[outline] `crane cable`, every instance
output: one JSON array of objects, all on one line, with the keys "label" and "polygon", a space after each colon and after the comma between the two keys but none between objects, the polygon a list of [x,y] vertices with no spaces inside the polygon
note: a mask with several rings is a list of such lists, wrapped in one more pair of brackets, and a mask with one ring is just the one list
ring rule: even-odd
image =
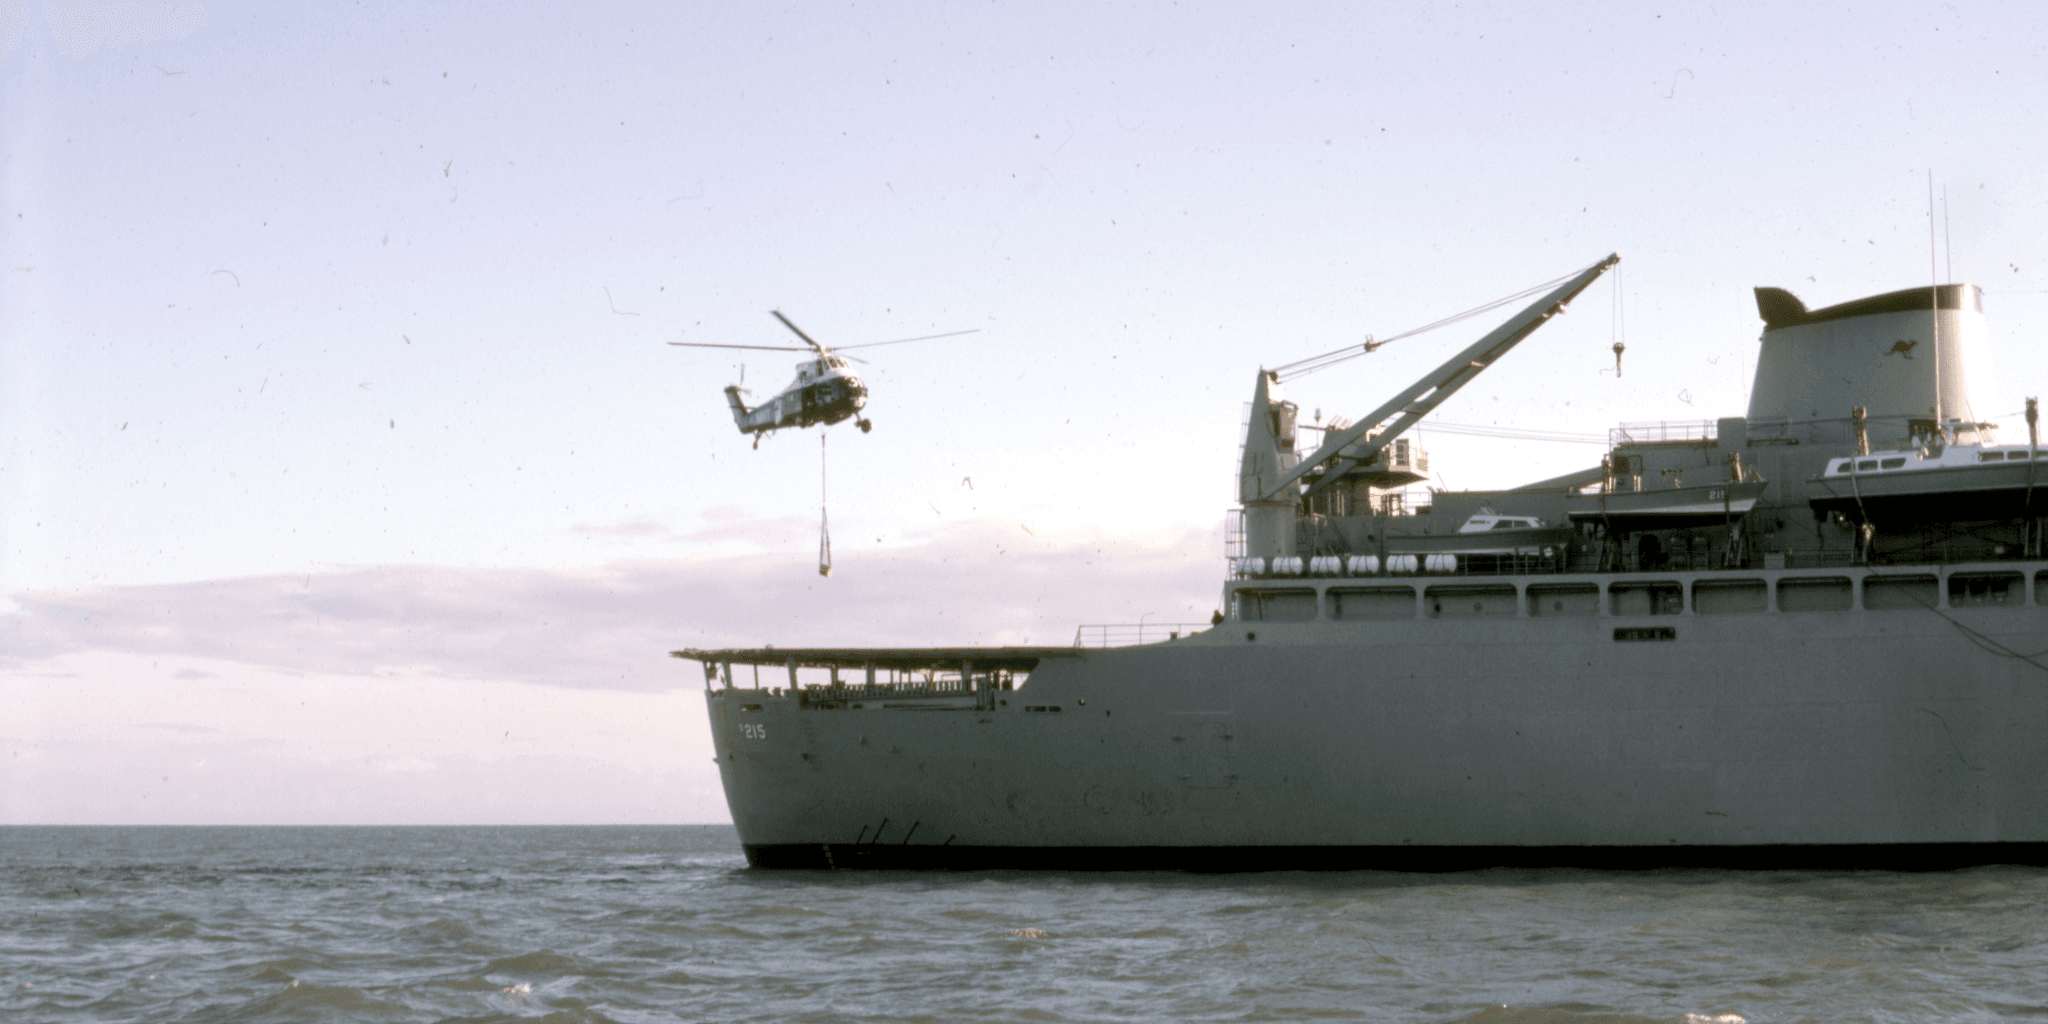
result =
[{"label": "crane cable", "polygon": [[[1411,429],[1418,435],[1427,432],[1530,441],[1606,445],[1612,444],[1608,434],[1509,428],[1496,426],[1453,423],[1435,420],[1423,420]],[[1297,430],[1329,431],[1343,427],[1297,426]]]},{"label": "crane cable", "polygon": [[1381,340],[1375,340],[1370,337],[1361,345],[1352,345],[1276,367],[1271,370],[1283,380],[1308,374],[1373,351],[1386,344],[1454,324],[1544,292],[1575,276],[1569,274],[1436,321]]},{"label": "crane cable", "polygon": [[1613,343],[1611,349],[1615,356],[1615,371],[1618,379],[1622,373],[1622,358],[1626,348],[1625,340],[1626,332],[1623,277],[1621,268],[1616,266],[1613,277],[1611,302]]}]

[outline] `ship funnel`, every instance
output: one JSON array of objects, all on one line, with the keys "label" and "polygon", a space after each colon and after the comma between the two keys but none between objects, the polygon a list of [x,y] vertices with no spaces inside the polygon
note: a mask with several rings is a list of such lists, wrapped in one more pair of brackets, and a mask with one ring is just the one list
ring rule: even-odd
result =
[{"label": "ship funnel", "polygon": [[1982,290],[1973,284],[1954,284],[1894,292],[1811,311],[1788,290],[1763,287],[1755,289],[1758,311],[1765,323],[1748,416],[1751,423],[1811,423],[1817,440],[1853,441],[1847,411],[1859,405],[1867,409],[1873,432],[1882,437],[1907,437],[1916,422],[1960,423],[1955,441],[1978,442],[1980,413],[1973,406],[1973,372],[1988,363],[1989,348]]}]

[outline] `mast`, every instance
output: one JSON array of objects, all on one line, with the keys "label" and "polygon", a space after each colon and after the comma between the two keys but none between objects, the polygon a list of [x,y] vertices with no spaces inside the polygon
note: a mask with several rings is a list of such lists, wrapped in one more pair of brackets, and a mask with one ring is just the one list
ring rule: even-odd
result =
[{"label": "mast", "polygon": [[1935,228],[1931,168],[1928,173],[1930,248],[1930,273],[1931,283],[1930,294],[1934,356],[1935,400],[1933,409],[1937,434],[1948,440],[1942,400],[1942,352],[1939,316],[1939,292],[1938,251]]}]

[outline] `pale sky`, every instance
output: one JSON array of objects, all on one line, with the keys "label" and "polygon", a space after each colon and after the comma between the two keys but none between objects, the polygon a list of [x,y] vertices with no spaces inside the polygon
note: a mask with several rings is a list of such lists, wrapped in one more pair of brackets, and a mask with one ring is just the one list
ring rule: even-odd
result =
[{"label": "pale sky", "polygon": [[[1025,5],[271,6],[0,2],[0,823],[503,823],[726,821],[694,666],[665,656],[679,646],[1070,642],[1079,623],[1205,621],[1217,601],[1240,415],[1258,368],[1406,330],[1621,253],[1621,267],[1437,414],[1446,423],[1600,435],[1619,422],[1740,415],[1760,329],[1750,288],[1786,286],[1814,307],[1944,279],[1984,286],[1998,368],[1980,380],[1978,416],[2011,422],[2048,374],[2034,337],[2048,322],[2048,17],[2037,4],[1789,5]],[[979,328],[972,336],[864,351],[874,433],[829,432],[833,577],[818,577],[819,431],[787,432],[750,449],[719,392],[741,377],[759,400],[789,381],[796,354],[671,348],[666,341],[790,344],[772,308],[831,345]],[[1289,386],[1306,413],[1358,416],[1498,322],[1480,320],[1404,342]],[[1439,487],[1504,487],[1596,464],[1600,446],[1473,437],[1423,426]]]}]

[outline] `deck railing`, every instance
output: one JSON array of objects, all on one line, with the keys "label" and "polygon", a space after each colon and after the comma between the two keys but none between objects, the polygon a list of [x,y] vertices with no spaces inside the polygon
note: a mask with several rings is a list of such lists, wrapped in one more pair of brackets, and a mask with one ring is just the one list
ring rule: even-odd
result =
[{"label": "deck railing", "polygon": [[[1386,568],[1376,572],[1247,572],[1242,560],[1230,562],[1226,579],[1279,583],[1299,581],[1306,585],[1325,579],[1353,579],[1426,580],[1466,577],[1546,576],[1559,574],[1689,572],[1863,566],[1882,568],[1886,565],[2010,560],[2020,558],[2020,548],[2014,544],[2011,554],[1979,554],[1952,558],[1930,557],[1919,551],[1876,558],[1862,557],[1849,550],[1774,552],[1744,551],[1739,565],[1726,563],[1725,549],[1704,544],[1690,551],[1681,548],[1664,552],[1655,563],[1646,565],[1626,553],[1604,559],[1599,548],[1585,548],[1548,555],[1476,555],[1459,552],[1438,552],[1455,556],[1449,568],[1429,561],[1425,554],[1415,554],[1413,566],[1403,569]],[[1084,627],[1091,629],[1112,629],[1124,627]]]},{"label": "deck railing", "polygon": [[850,701],[929,698],[967,698],[1002,691],[1012,691],[1018,684],[1018,675],[1005,671],[988,673],[977,672],[966,682],[956,673],[940,673],[927,680],[909,676],[870,683],[846,681],[823,684],[804,684],[795,691],[804,706],[835,705]]},{"label": "deck railing", "polygon": [[1074,647],[1118,647],[1160,642],[1181,637],[1210,628],[1210,623],[1139,623],[1135,624],[1105,624],[1083,625],[1077,627]]},{"label": "deck railing", "polygon": [[1623,423],[1609,430],[1609,448],[1629,444],[1712,441],[1717,439],[1717,422],[1713,420],[1694,421],[1666,421]]}]

